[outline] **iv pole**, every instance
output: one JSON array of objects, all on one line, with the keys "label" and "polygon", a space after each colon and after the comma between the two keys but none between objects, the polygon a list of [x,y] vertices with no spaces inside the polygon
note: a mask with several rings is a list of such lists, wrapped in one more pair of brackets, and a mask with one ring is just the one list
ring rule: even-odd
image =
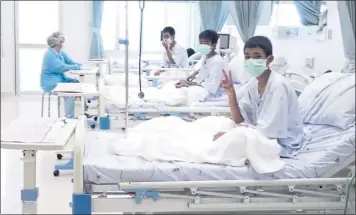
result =
[{"label": "iv pole", "polygon": [[129,43],[128,38],[128,1],[126,1],[125,9],[125,17],[126,21],[125,26],[126,29],[125,34],[125,85],[126,89],[125,108],[125,126],[124,128],[125,132],[127,130],[128,122],[128,105],[129,85],[128,73],[129,69],[128,64],[129,53],[128,48]]},{"label": "iv pole", "polygon": [[140,91],[138,95],[139,98],[144,98],[144,93],[142,92],[141,75],[142,74],[141,67],[142,48],[142,44],[143,24],[143,14],[145,6],[145,0],[140,0],[139,3],[139,7],[141,12],[140,21],[140,33],[139,50],[139,89]]}]

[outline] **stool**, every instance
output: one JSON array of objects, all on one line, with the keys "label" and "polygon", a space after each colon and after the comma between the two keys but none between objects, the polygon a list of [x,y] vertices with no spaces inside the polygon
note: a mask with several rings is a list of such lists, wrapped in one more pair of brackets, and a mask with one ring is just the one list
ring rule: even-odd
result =
[{"label": "stool", "polygon": [[[51,109],[51,104],[50,99],[51,101],[51,95],[54,93],[50,92],[43,92],[42,96],[41,111],[41,117],[43,117],[44,109],[44,98],[47,93],[48,95],[48,117],[52,116],[51,115],[50,113]],[[60,118],[60,97],[57,96],[57,102],[58,114],[58,118]],[[55,93],[54,95],[56,95]]]}]

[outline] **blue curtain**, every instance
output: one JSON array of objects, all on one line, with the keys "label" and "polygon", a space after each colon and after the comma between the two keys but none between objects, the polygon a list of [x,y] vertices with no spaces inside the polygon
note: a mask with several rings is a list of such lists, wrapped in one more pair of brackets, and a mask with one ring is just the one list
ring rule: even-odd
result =
[{"label": "blue curtain", "polygon": [[241,38],[242,39],[244,43],[245,42],[251,37],[254,35],[260,17],[261,11],[263,4],[263,2],[259,1],[233,1],[231,2],[230,3],[230,9],[231,15],[234,21]]},{"label": "blue curtain", "polygon": [[294,3],[301,19],[301,23],[306,26],[317,25],[318,25],[319,21],[320,8],[322,3],[322,1],[294,1]]},{"label": "blue curtain", "polygon": [[344,49],[344,53],[346,60],[345,66],[342,72],[346,73],[351,72],[355,72],[355,17],[355,2],[353,5],[349,3],[346,1],[338,1],[337,4],[338,4],[338,8],[340,24],[342,36],[343,45]]},{"label": "blue curtain", "polygon": [[223,27],[227,18],[229,10],[228,11],[228,6],[226,1],[199,1],[199,7],[201,22],[201,30],[212,29],[210,30],[220,31]]},{"label": "blue curtain", "polygon": [[104,57],[104,50],[102,40],[100,33],[102,20],[103,8],[104,1],[99,0],[101,1],[92,1],[93,3],[93,17],[92,24],[93,22],[92,29],[92,39],[90,51],[90,59],[100,59]]}]

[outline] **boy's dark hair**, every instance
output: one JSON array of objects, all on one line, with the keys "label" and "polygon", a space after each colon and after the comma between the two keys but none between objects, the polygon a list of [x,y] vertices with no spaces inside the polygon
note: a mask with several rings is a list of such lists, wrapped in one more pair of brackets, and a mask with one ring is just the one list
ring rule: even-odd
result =
[{"label": "boy's dark hair", "polygon": [[195,53],[194,49],[190,48],[187,49],[188,58],[194,54],[195,54]]},{"label": "boy's dark hair", "polygon": [[332,70],[326,70],[328,71],[324,72],[324,74],[328,73],[332,73]]},{"label": "boy's dark hair", "polygon": [[172,36],[176,35],[175,34],[175,29],[173,27],[167,26],[169,27],[165,27],[162,31],[162,33],[168,33]]},{"label": "boy's dark hair", "polygon": [[206,30],[202,31],[199,35],[199,39],[206,39],[211,41],[213,43],[211,44],[216,44],[218,42],[219,36],[216,31],[212,30]]},{"label": "boy's dark hair", "polygon": [[247,41],[244,46],[244,51],[248,48],[261,48],[264,52],[266,56],[267,57],[273,55],[273,49],[271,41],[266,37],[264,36],[254,36],[247,40]]}]

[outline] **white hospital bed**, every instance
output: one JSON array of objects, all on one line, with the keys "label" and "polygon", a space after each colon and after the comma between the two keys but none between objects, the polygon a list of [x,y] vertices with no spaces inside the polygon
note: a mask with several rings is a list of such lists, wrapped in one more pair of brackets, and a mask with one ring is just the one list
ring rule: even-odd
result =
[{"label": "white hospital bed", "polygon": [[124,212],[131,213],[205,213],[240,212],[244,214],[248,212],[257,212],[267,214],[275,214],[279,212],[328,212],[343,211],[347,201],[355,202],[354,191],[348,192],[350,181],[347,177],[330,178],[343,169],[347,169],[355,160],[355,127],[345,130],[338,129],[328,126],[305,126],[305,132],[310,131],[307,140],[308,144],[296,158],[286,160],[286,165],[284,169],[272,174],[259,175],[248,165],[241,167],[232,167],[208,164],[196,164],[184,162],[171,162],[149,161],[134,157],[116,156],[108,153],[107,142],[114,134],[103,132],[94,132],[86,133],[84,116],[77,129],[78,134],[75,145],[74,174],[74,187],[72,207],[73,214],[114,213]]},{"label": "white hospital bed", "polygon": [[[167,106],[160,103],[149,103],[144,101],[131,104],[128,105],[128,112],[133,115],[133,120],[145,119],[147,115],[153,116],[154,115],[165,115],[182,116],[186,115],[190,116],[195,113],[206,115],[213,115],[226,114],[230,113],[230,109],[227,105],[227,100],[225,99],[219,100],[221,99],[212,99],[208,101],[208,106],[199,105],[187,107],[182,106],[176,107]],[[100,95],[99,100],[99,116],[102,117],[107,113],[112,117],[117,117],[125,113],[126,109],[126,104],[123,102],[121,105],[117,104],[112,104],[103,97],[108,88],[105,85],[104,80],[99,80],[99,91]],[[123,92],[116,92],[122,95],[125,93]],[[137,98],[138,101],[142,99]],[[202,101],[198,103],[203,103]]]},{"label": "white hospital bed", "polygon": [[43,150],[63,150],[74,135],[77,121],[73,119],[61,119],[39,118],[18,118],[3,132],[1,132],[1,149],[22,150],[23,154],[23,176],[24,174],[23,183],[23,189],[21,190],[22,210],[22,214],[37,214],[37,200],[39,192],[36,182],[36,160],[37,152]]}]

